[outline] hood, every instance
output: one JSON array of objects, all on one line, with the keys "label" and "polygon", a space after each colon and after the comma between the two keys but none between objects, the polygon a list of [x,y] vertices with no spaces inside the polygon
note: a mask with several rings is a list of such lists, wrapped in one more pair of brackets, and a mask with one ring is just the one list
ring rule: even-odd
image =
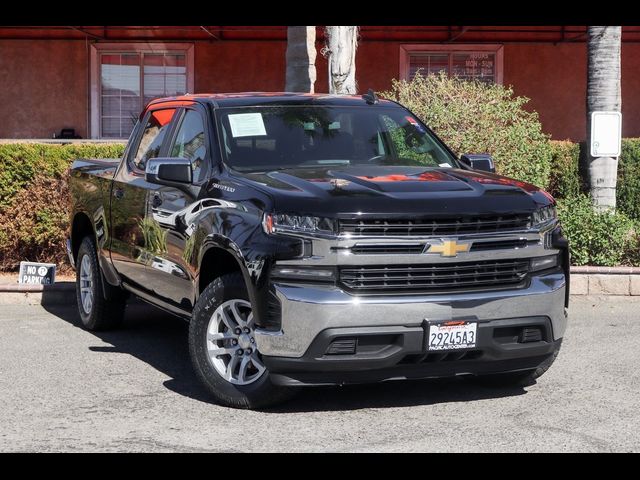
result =
[{"label": "hood", "polygon": [[276,211],[323,216],[336,216],[390,214],[405,215],[409,214],[426,215],[529,213],[538,208],[554,201],[550,196],[538,188],[530,184],[490,173],[449,168],[400,167],[383,166],[366,166],[362,167],[339,167],[290,169],[271,172],[242,174],[243,182],[266,191],[273,199]]}]

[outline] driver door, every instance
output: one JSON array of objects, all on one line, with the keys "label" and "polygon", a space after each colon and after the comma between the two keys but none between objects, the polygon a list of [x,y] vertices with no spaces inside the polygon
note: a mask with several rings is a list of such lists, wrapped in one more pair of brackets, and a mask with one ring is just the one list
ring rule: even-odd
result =
[{"label": "driver door", "polygon": [[168,143],[166,157],[189,159],[192,165],[193,184],[178,187],[161,185],[156,185],[153,194],[149,197],[148,223],[158,226],[159,237],[163,240],[163,249],[154,252],[147,264],[147,274],[154,295],[163,301],[188,311],[192,309],[195,301],[197,262],[198,249],[202,243],[201,232],[198,228],[198,216],[205,206],[200,198],[200,192],[209,172],[211,151],[208,135],[208,120],[205,109],[199,105],[192,105],[180,110],[174,121],[176,126]]}]

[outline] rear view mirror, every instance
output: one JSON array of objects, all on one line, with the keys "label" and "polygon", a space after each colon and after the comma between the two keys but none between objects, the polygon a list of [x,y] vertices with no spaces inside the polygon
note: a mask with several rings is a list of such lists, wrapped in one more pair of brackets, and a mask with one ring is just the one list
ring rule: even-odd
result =
[{"label": "rear view mirror", "polygon": [[492,157],[488,154],[464,154],[460,156],[460,161],[472,169],[491,173],[495,173],[495,165]]},{"label": "rear view mirror", "polygon": [[148,160],[145,171],[145,178],[147,182],[164,185],[173,186],[183,186],[192,183],[192,166],[190,160],[183,158],[155,158]]}]

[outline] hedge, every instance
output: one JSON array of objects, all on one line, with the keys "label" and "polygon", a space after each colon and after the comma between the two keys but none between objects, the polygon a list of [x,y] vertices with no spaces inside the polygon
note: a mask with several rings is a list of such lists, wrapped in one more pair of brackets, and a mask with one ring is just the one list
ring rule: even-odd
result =
[{"label": "hedge", "polygon": [[569,141],[550,141],[552,155],[549,182],[545,189],[556,198],[574,198],[580,194],[584,189],[579,174],[579,167],[580,145]]},{"label": "hedge", "polygon": [[[561,199],[575,198],[581,193],[587,193],[586,183],[581,178],[578,168],[582,145],[568,141],[550,141],[552,152],[551,173],[547,190],[555,197]],[[625,214],[632,219],[640,222],[640,138],[624,138],[622,142],[622,149],[618,167],[617,196],[617,211]]]},{"label": "hedge", "polygon": [[122,143],[96,144],[76,144],[2,143],[0,147],[0,271],[15,270],[22,260],[55,262],[64,269],[67,265],[64,242],[68,226],[68,199],[67,172],[73,160],[77,158],[119,158],[125,149]]},{"label": "hedge", "polygon": [[619,159],[618,170],[617,197],[616,201],[618,209],[623,212],[636,221],[640,221],[640,138],[634,138],[632,139],[624,139],[622,143],[622,150]]},{"label": "hedge", "polygon": [[612,214],[605,212],[596,212],[593,208],[590,197],[585,194],[579,194],[572,198],[558,199],[558,211],[564,234],[569,239],[572,265],[594,265],[605,266],[628,265],[640,265],[640,237],[638,233],[638,224],[622,212],[618,211]]}]

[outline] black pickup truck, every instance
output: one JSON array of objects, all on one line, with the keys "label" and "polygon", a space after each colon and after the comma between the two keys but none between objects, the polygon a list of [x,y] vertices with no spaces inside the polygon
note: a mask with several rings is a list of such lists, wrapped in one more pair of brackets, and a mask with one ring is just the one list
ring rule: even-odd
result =
[{"label": "black pickup truck", "polygon": [[94,330],[119,326],[130,294],[189,321],[189,351],[197,375],[218,402],[232,407],[258,408],[284,401],[300,386],[464,375],[491,384],[530,382],[547,370],[557,355],[567,323],[569,260],[567,243],[558,224],[553,197],[533,185],[496,175],[489,155],[456,155],[417,117],[397,103],[378,99],[375,95],[341,96],[281,93],[187,95],[152,101],[140,116],[121,160],[76,160],[71,171],[72,210],[68,254],[77,271],[78,308],[84,327]]}]

